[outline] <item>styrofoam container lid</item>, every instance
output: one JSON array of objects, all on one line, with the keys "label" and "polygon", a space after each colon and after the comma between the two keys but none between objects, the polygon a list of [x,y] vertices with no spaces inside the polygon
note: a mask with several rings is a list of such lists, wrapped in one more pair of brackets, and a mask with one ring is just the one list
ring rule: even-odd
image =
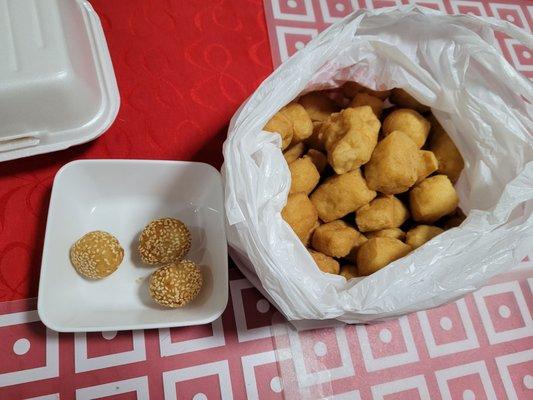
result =
[{"label": "styrofoam container lid", "polygon": [[0,0],[0,161],[4,161],[58,150],[89,141],[101,135],[113,122],[119,109],[120,99],[115,77],[104,34],[98,16],[86,0]]}]

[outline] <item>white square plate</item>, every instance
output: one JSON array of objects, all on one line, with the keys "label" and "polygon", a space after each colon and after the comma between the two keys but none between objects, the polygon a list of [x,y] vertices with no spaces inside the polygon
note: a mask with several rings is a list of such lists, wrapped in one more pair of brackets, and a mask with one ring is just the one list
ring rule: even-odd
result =
[{"label": "white square plate", "polygon": [[[207,164],[191,162],[128,160],[83,160],[68,163],[56,175],[51,196],[41,270],[37,312],[44,324],[54,330],[63,332],[123,330],[195,325],[209,323],[219,317],[226,307],[228,296],[227,246],[225,233],[222,184],[219,172]],[[149,276],[155,269],[140,262],[137,247],[139,233],[149,221],[163,217],[175,217],[189,226],[192,236],[192,247],[187,257],[199,264],[204,278],[204,285],[198,298],[185,307],[178,309],[166,309],[155,304],[149,297],[147,285]],[[80,276],[71,265],[69,255],[70,246],[84,234],[94,230],[105,230],[117,237],[125,251],[124,259],[117,271],[102,280],[90,281]]]}]

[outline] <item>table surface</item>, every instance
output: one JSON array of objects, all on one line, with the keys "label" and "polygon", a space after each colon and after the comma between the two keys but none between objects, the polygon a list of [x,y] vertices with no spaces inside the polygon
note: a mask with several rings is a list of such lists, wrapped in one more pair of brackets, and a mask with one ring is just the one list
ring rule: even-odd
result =
[{"label": "table surface", "polygon": [[[174,392],[185,398],[229,398],[281,396],[281,374],[287,394],[291,383],[319,387],[319,391],[306,394],[345,394],[337,398],[380,398],[400,388],[405,396],[430,394],[434,397],[467,398],[480,394],[502,398],[514,392],[518,398],[531,398],[533,387],[533,325],[532,276],[529,272],[497,282],[477,294],[434,311],[419,313],[370,328],[352,327],[312,331],[285,342],[285,330],[278,335],[270,329],[275,309],[231,266],[230,303],[222,318],[204,327],[136,332],[65,335],[46,330],[38,320],[33,299],[37,293],[39,269],[51,185],[56,171],[68,161],[86,158],[120,158],[204,161],[218,168],[222,162],[221,148],[231,116],[273,68],[330,23],[352,9],[388,5],[402,1],[360,0],[351,1],[305,0],[215,0],[207,8],[204,1],[144,0],[117,1],[91,0],[104,27],[121,95],[121,106],[117,119],[104,135],[90,143],[59,152],[3,163],[0,167],[0,350],[8,359],[0,365],[0,399],[14,399],[50,395],[42,398],[139,398],[174,398]],[[524,1],[467,1],[431,0],[420,2],[447,12],[470,12],[504,18],[530,31],[533,3]],[[532,54],[501,37],[502,51],[527,76],[532,78]],[[286,369],[275,362],[296,350],[311,354]],[[299,366],[310,372],[303,377],[290,371]],[[276,354],[275,348],[289,348],[292,352]],[[314,18],[301,22],[299,14],[309,16],[311,11]],[[406,374],[405,363],[414,373]],[[198,385],[208,388],[199,394]]]}]

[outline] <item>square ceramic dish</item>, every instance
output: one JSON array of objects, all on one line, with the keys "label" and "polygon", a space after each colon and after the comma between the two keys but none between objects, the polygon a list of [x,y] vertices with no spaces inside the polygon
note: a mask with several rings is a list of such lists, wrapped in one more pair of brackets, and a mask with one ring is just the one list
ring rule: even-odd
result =
[{"label": "square ceramic dish", "polygon": [[[221,315],[227,304],[228,294],[227,248],[225,231],[221,177],[218,171],[207,164],[190,162],[127,160],[84,160],[68,163],[56,175],[51,196],[41,270],[37,312],[44,324],[54,330],[63,332],[123,330],[195,325],[209,323]],[[199,264],[204,278],[204,285],[198,298],[182,309],[165,309],[152,301],[148,293],[148,277],[155,269],[140,262],[137,250],[139,233],[149,221],[162,217],[175,217],[189,226],[192,236],[192,247],[187,257]],[[102,280],[92,281],[81,277],[70,264],[69,253],[71,245],[84,234],[94,230],[104,230],[117,237],[125,251],[124,259],[117,271]]]}]

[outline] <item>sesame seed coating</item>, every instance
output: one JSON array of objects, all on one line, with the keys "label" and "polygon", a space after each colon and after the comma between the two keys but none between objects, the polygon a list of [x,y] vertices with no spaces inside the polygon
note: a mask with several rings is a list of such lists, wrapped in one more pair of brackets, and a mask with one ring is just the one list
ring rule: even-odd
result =
[{"label": "sesame seed coating", "polygon": [[172,308],[176,308],[184,306],[198,296],[203,283],[201,272],[199,268],[193,261],[187,260],[183,260],[160,268],[153,272],[150,278],[149,287],[149,291],[150,295],[154,301],[161,305]]},{"label": "sesame seed coating", "polygon": [[140,236],[138,249],[143,262],[150,265],[163,265],[179,261],[186,255],[190,248],[191,244],[191,235],[189,230],[185,224],[179,220],[171,218],[163,218],[150,222],[143,230]]},{"label": "sesame seed coating", "polygon": [[115,271],[121,263],[124,255],[124,251],[119,242],[113,235],[103,231],[93,231],[86,234],[72,245],[70,252],[70,260],[75,269],[83,276],[89,279],[100,279],[109,275]]}]

